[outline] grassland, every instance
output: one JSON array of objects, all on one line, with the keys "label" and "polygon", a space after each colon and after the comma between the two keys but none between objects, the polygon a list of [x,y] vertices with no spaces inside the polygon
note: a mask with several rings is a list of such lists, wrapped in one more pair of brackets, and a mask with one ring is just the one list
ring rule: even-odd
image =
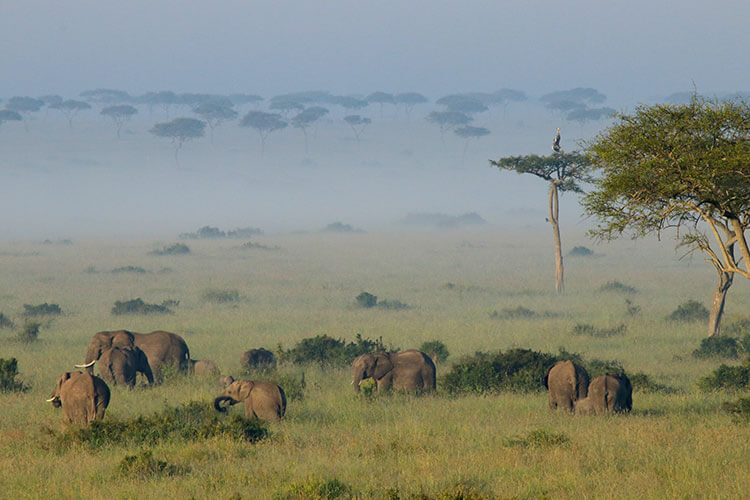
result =
[{"label": "grassland", "polygon": [[[16,357],[28,392],[0,395],[0,498],[336,498],[407,498],[422,493],[428,498],[462,489],[482,498],[742,498],[750,481],[750,429],[719,409],[722,402],[738,396],[730,393],[701,393],[695,382],[718,366],[717,359],[697,360],[689,355],[705,335],[703,323],[673,324],[664,319],[679,304],[693,298],[707,304],[714,285],[713,270],[698,259],[679,261],[668,242],[625,242],[593,247],[598,256],[566,259],[566,293],[554,295],[552,254],[547,233],[491,231],[391,234],[296,234],[258,237],[257,241],[275,250],[241,247],[242,240],[190,241],[188,255],[158,256],[149,253],[175,241],[82,240],[67,244],[8,241],[0,242],[0,311],[22,326],[23,304],[58,303],[64,315],[43,320],[37,343],[18,343],[16,330],[0,329],[0,358]],[[80,446],[58,449],[49,433],[63,429],[61,412],[45,402],[59,374],[81,361],[93,332],[121,328],[144,332],[162,329],[182,334],[196,359],[214,359],[225,373],[239,374],[240,352],[253,347],[290,347],[303,338],[321,334],[352,340],[356,333],[407,349],[436,338],[447,345],[452,357],[438,367],[438,375],[449,370],[451,362],[474,352],[523,347],[554,353],[561,347],[591,358],[619,360],[629,372],[643,372],[678,391],[670,394],[634,394],[634,411],[628,416],[578,417],[548,411],[544,392],[526,394],[403,396],[364,398],[353,394],[348,369],[281,367],[290,372],[306,371],[305,398],[290,401],[285,421],[270,426],[270,437],[254,445],[221,437],[191,442],[168,441],[145,447],[119,445],[93,450]],[[107,419],[125,419],[194,400],[209,401],[220,391],[213,380],[177,377],[156,388],[114,389]],[[122,458],[146,451],[178,468],[175,473],[142,477],[118,473]],[[138,297],[149,303],[179,300],[173,315],[112,316],[113,303]],[[741,318],[750,306],[749,284],[740,279],[730,292],[726,321]],[[411,306],[399,311],[357,308],[355,297],[364,291]],[[608,329],[626,323],[625,334],[601,339],[571,334],[580,322]],[[536,319],[497,319],[491,312],[520,306],[549,314]],[[613,280],[635,288],[637,293],[600,292],[599,287]],[[206,300],[207,294],[225,290],[236,300],[221,302]],[[626,297],[641,308],[639,315],[627,315]],[[110,272],[128,266],[142,267],[146,273]],[[587,241],[569,233],[569,248]]]}]

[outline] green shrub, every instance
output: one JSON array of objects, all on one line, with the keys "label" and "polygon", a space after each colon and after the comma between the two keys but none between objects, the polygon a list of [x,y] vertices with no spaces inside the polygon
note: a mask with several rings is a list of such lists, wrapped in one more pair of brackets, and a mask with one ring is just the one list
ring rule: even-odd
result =
[{"label": "green shrub", "polygon": [[292,349],[288,350],[279,349],[279,360],[296,364],[315,363],[323,365],[344,366],[348,365],[360,354],[387,350],[381,338],[374,340],[364,338],[358,333],[354,342],[348,343],[341,339],[337,339],[324,335],[303,339],[296,344]]},{"label": "green shrub", "polygon": [[6,316],[2,313],[0,313],[0,328],[4,328],[11,329],[15,327],[15,325],[11,319]]},{"label": "green shrub", "polygon": [[281,498],[289,500],[334,500],[339,498],[351,496],[351,489],[349,486],[337,479],[324,480],[316,478],[311,478],[304,482],[294,483],[288,487],[286,492],[282,493]]},{"label": "green shrub", "polygon": [[746,360],[743,364],[734,366],[727,365],[723,364],[712,373],[700,379],[698,383],[699,388],[705,391],[720,390],[738,390],[748,388],[750,380],[750,360]]},{"label": "green shrub", "polygon": [[160,256],[173,255],[184,255],[190,253],[190,248],[186,245],[182,243],[176,243],[171,245],[163,247],[162,249],[158,249],[149,253],[152,255]]},{"label": "green shrub", "polygon": [[381,301],[378,301],[376,307],[383,309],[392,310],[402,310],[410,308],[408,305],[398,300],[392,300],[386,299]]},{"label": "green shrub", "polygon": [[601,375],[608,373],[613,374],[624,373],[624,369],[621,363],[615,360],[601,360],[595,358],[587,361],[582,361],[582,363],[589,375],[591,380]]},{"label": "green shrub", "polygon": [[176,407],[168,407],[149,416],[141,416],[124,420],[111,419],[95,420],[87,426],[73,426],[60,432],[50,431],[56,446],[62,450],[67,450],[72,445],[83,445],[93,449],[123,444],[140,445],[153,445],[161,441],[193,441],[211,438],[217,436],[223,436],[238,440],[253,442],[263,439],[268,435],[267,426],[256,418],[248,419],[236,414],[226,416],[214,410],[211,401],[193,401]]},{"label": "green shrub", "polygon": [[558,313],[546,311],[539,313],[522,306],[519,306],[515,308],[504,308],[500,311],[493,311],[489,316],[493,319],[535,319],[559,317]]},{"label": "green shrub", "polygon": [[743,318],[732,323],[728,325],[723,329],[723,333],[728,336],[740,338],[750,334],[750,318]]},{"label": "green shrub", "polygon": [[0,392],[22,392],[28,389],[27,388],[22,381],[15,379],[18,375],[17,362],[16,358],[4,359],[0,357]]},{"label": "green shrub", "polygon": [[667,319],[671,321],[687,322],[698,321],[706,321],[709,317],[709,311],[699,302],[691,300],[677,306],[677,309],[667,316]]},{"label": "green shrub", "polygon": [[612,328],[599,328],[589,324],[577,324],[573,327],[572,334],[578,336],[583,335],[593,337],[603,338],[615,336],[624,335],[627,328],[625,324],[622,324]]},{"label": "green shrub", "polygon": [[671,394],[677,392],[677,390],[669,386],[655,382],[652,377],[642,372],[638,372],[633,374],[629,374],[628,376],[634,392]]},{"label": "green shrub", "polygon": [[362,292],[355,298],[359,306],[365,308],[370,308],[377,307],[383,309],[398,310],[409,309],[408,305],[398,300],[384,300],[378,301],[378,297],[367,292]]},{"label": "green shrub", "polygon": [[583,246],[575,246],[567,255],[575,257],[577,256],[582,257],[588,257],[593,255],[595,253],[590,249]]},{"label": "green shrub", "polygon": [[438,340],[433,340],[431,341],[426,341],[420,346],[419,350],[426,353],[436,362],[442,362],[446,361],[449,356],[449,352],[447,346],[442,342]]},{"label": "green shrub", "polygon": [[125,266],[112,269],[111,272],[116,274],[123,273],[128,273],[143,274],[147,273],[146,269],[138,266],[127,265],[129,266]]},{"label": "green shrub", "polygon": [[239,302],[240,298],[239,291],[235,290],[206,290],[202,295],[202,299],[207,302],[218,304],[222,304],[233,303]]},{"label": "green shrub", "polygon": [[147,479],[155,477],[183,475],[190,472],[190,468],[186,466],[178,466],[153,458],[152,451],[148,450],[136,455],[126,455],[120,462],[118,469],[119,475],[126,477],[134,477],[140,479]]},{"label": "green shrub", "polygon": [[367,292],[361,292],[356,298],[357,303],[362,307],[366,308],[370,308],[374,307],[377,303],[377,296],[371,294]]},{"label": "green shrub", "polygon": [[268,246],[250,241],[245,243],[240,246],[241,249],[252,249],[269,250],[276,251],[282,248],[278,246]]},{"label": "green shrub", "polygon": [[722,404],[722,409],[727,412],[731,413],[737,421],[744,422],[750,422],[750,397],[744,397],[732,402],[728,401]]},{"label": "green shrub", "polygon": [[611,292],[629,294],[633,294],[637,293],[637,289],[631,286],[622,283],[618,281],[614,280],[606,283],[599,288],[599,291],[604,292]]},{"label": "green shrub", "polygon": [[277,384],[283,389],[287,400],[300,400],[304,399],[304,393],[306,388],[305,371],[300,371],[299,373],[279,372],[272,373],[264,376],[264,380],[267,380]]},{"label": "green shrub", "polygon": [[554,433],[543,429],[539,429],[530,432],[525,436],[505,440],[505,445],[509,447],[525,447],[542,448],[558,446],[566,446],[570,444],[571,440],[565,433]]},{"label": "green shrub", "polygon": [[22,329],[18,333],[18,337],[19,341],[27,343],[34,342],[38,340],[38,336],[41,326],[40,322],[31,321],[27,321],[24,325]]},{"label": "green shrub", "polygon": [[625,300],[626,310],[626,314],[629,316],[634,316],[638,315],[641,311],[641,307],[638,305],[634,304],[634,303],[631,299],[627,298]]},{"label": "green shrub", "polygon": [[[173,314],[175,313],[164,304],[151,304],[145,303],[141,298],[137,298],[126,301],[116,301],[110,313],[114,315],[137,314],[147,315],[150,314]],[[173,303],[173,301],[165,301],[165,303]]]},{"label": "green shrub", "polygon": [[24,304],[24,309],[23,316],[28,317],[46,316],[61,315],[62,311],[58,304],[54,304],[42,303],[44,304],[34,305]]},{"label": "green shrub", "polygon": [[695,349],[692,354],[695,358],[723,357],[726,358],[739,358],[744,349],[739,340],[733,337],[725,336],[713,336],[702,339],[699,349]]},{"label": "green shrub", "polygon": [[454,364],[449,373],[442,377],[442,386],[450,393],[461,393],[472,392],[477,393],[507,391],[525,392],[543,389],[542,380],[547,371],[558,359],[555,355],[517,348],[505,352],[487,353],[479,352]]}]

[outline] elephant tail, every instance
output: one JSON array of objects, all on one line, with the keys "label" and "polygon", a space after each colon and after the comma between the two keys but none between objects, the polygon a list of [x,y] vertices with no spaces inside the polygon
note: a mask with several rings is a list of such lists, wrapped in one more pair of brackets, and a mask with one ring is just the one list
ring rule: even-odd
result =
[{"label": "elephant tail", "polygon": [[227,407],[221,406],[221,402],[228,401],[230,406],[239,402],[232,397],[226,396],[218,396],[214,401],[214,406],[215,410],[223,413],[227,413]]}]

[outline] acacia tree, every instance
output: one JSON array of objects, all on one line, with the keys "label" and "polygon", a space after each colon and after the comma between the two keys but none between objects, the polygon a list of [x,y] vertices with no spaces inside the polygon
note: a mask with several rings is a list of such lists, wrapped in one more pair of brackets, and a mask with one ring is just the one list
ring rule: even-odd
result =
[{"label": "acacia tree", "polygon": [[474,119],[462,112],[452,111],[433,111],[428,114],[425,119],[431,123],[437,124],[440,129],[441,140],[444,140],[444,135],[445,131],[467,125]]},{"label": "acacia tree", "polygon": [[195,138],[203,137],[205,134],[205,129],[206,123],[200,120],[189,118],[176,118],[168,122],[157,123],[148,131],[158,137],[169,138],[175,147],[174,152],[175,161],[179,168],[178,153],[184,143]]},{"label": "acacia tree", "polygon": [[4,109],[0,111],[0,125],[7,121],[21,121],[22,117],[19,113],[14,111]]},{"label": "acacia tree", "polygon": [[293,127],[301,129],[305,139],[305,153],[308,153],[308,139],[307,128],[311,126],[322,117],[329,113],[329,110],[323,107],[317,106],[312,106],[305,109],[292,118],[291,123]]},{"label": "acacia tree", "polygon": [[640,106],[632,115],[616,114],[616,122],[587,145],[588,153],[602,175],[591,192],[583,200],[585,211],[598,219],[600,224],[590,233],[597,238],[610,240],[626,232],[635,237],[661,233],[668,228],[677,229],[678,244],[692,252],[701,251],[717,272],[718,281],[713,297],[708,329],[709,336],[719,335],[726,296],[736,274],[750,279],[750,250],[744,233],[750,226],[750,106],[744,101],[709,101],[694,95],[689,104]]},{"label": "acacia tree", "polygon": [[200,116],[207,124],[210,130],[210,139],[212,145],[213,143],[214,129],[225,121],[237,119],[238,113],[231,106],[227,105],[221,101],[210,100],[202,102],[193,108],[193,112]]},{"label": "acacia tree", "polygon": [[363,132],[367,125],[371,124],[371,118],[363,117],[359,115],[348,115],[343,118],[346,123],[349,124],[353,131],[354,132],[356,141],[359,142],[360,136]]},{"label": "acacia tree", "polygon": [[469,140],[473,138],[476,139],[490,134],[490,130],[484,127],[476,127],[467,125],[460,128],[455,129],[454,132],[456,135],[466,140],[464,146],[462,157],[462,161],[464,159],[468,148]]},{"label": "acacia tree", "polygon": [[21,115],[25,130],[28,131],[28,117],[33,112],[38,112],[44,104],[44,101],[26,96],[14,96],[9,99],[5,106],[7,110],[13,111],[18,113]]},{"label": "acacia tree", "polygon": [[137,109],[130,105],[114,105],[103,108],[100,112],[100,114],[112,118],[115,124],[118,140],[120,137],[120,132],[125,122],[129,121],[131,117],[137,113]]},{"label": "acacia tree", "polygon": [[289,125],[283,120],[279,114],[270,113],[259,111],[249,111],[240,122],[240,126],[253,128],[258,131],[261,141],[261,155],[264,155],[265,141],[267,137],[271,132],[285,128]]},{"label": "acacia tree", "polygon": [[564,291],[564,273],[559,221],[559,193],[569,191],[582,194],[581,183],[591,182],[590,171],[590,163],[587,157],[577,152],[568,153],[556,152],[549,156],[530,155],[505,157],[495,161],[489,161],[493,165],[504,170],[514,171],[520,174],[529,174],[534,175],[550,183],[548,199],[548,222],[552,225],[555,251],[555,288],[558,293]]},{"label": "acacia tree", "polygon": [[87,102],[76,100],[63,100],[65,101],[50,105],[50,109],[56,109],[62,112],[68,120],[69,126],[72,129],[72,119],[81,111],[91,109],[91,107]]}]

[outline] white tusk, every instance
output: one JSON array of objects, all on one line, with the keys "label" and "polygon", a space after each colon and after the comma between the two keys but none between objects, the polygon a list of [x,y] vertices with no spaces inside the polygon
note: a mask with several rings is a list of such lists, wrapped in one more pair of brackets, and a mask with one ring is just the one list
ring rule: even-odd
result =
[{"label": "white tusk", "polygon": [[48,402],[53,402],[56,398],[57,397],[52,397],[52,398],[45,400]]},{"label": "white tusk", "polygon": [[90,362],[91,363],[80,365],[82,364],[79,364],[73,365],[77,368],[86,368],[94,365],[96,361],[97,360],[94,360]]}]

